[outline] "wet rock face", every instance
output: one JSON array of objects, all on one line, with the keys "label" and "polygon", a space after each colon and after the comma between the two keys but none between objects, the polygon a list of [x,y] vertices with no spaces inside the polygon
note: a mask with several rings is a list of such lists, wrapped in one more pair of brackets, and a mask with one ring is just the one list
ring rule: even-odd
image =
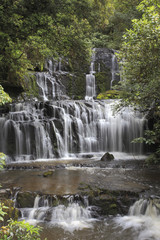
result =
[{"label": "wet rock face", "polygon": [[[46,61],[44,70],[43,72],[33,71],[35,72],[28,71],[25,77],[23,86],[19,86],[9,83],[2,83],[2,85],[7,92],[17,101],[26,100],[31,100],[34,98],[45,101],[50,100],[56,100],[69,99],[69,98],[77,100],[85,98],[86,90],[86,76],[90,71],[90,65],[86,66],[85,64],[80,65],[77,71],[76,67],[73,69],[70,68],[66,60],[62,60],[62,59],[58,62],[51,58]],[[94,65],[94,73],[96,80],[96,95],[104,91],[109,90],[111,86],[111,82],[117,83],[119,80],[119,76],[116,74],[119,73],[118,65],[114,50],[110,49],[100,48],[94,48],[93,51],[93,55],[91,61]]]},{"label": "wet rock face", "polygon": [[[72,202],[74,202],[78,203],[83,206],[84,204],[85,206],[85,199],[87,199],[89,206],[95,206],[97,214],[101,216],[105,216],[112,215],[114,216],[118,214],[127,214],[130,206],[138,199],[138,194],[129,192],[130,191],[112,191],[100,189],[93,189],[89,187],[86,186],[86,188],[82,190],[80,194],[64,196],[46,195],[41,194],[39,197],[40,198],[39,203],[39,207],[43,206],[44,205],[44,201],[48,201],[49,206],[54,207],[59,205],[63,205],[67,206],[71,200],[72,198]],[[18,206],[22,208],[31,207],[31,209],[34,205],[34,203],[36,195],[35,193],[27,192],[21,192],[18,197],[17,200]]]},{"label": "wet rock face", "polygon": [[78,194],[72,195],[43,195],[43,193],[24,192],[20,192],[18,193],[16,203],[17,201],[17,206],[21,208],[33,208],[34,205],[35,207],[36,197],[38,200],[38,206],[36,207],[42,207],[46,204],[44,203],[47,202],[47,206],[54,207],[60,205],[68,206],[68,204],[72,202],[77,203],[83,206],[94,206],[95,208],[95,214],[99,215],[100,216],[105,216],[112,215],[114,216],[118,214],[127,214],[130,206],[131,205],[138,199],[138,194],[137,194],[133,192],[132,193],[128,191],[111,191],[106,189],[102,189],[92,188],[91,186],[85,185],[85,187],[83,186]]},{"label": "wet rock face", "polygon": [[27,191],[29,192],[19,192],[17,195],[17,200],[16,198],[17,205],[19,208],[30,207],[30,208],[33,207],[34,203],[34,198],[35,200],[36,194],[32,192]]},{"label": "wet rock face", "polygon": [[89,205],[97,206],[99,214],[103,216],[113,215],[114,216],[118,214],[127,214],[129,210],[129,208],[138,198],[139,196],[140,195],[134,192],[117,190],[117,191],[108,190],[106,189],[96,188],[89,185],[83,184],[80,188],[80,193],[83,197],[83,195],[88,195]]},{"label": "wet rock face", "polygon": [[[95,51],[95,71],[97,72],[101,71],[102,72],[106,71],[106,69],[111,69],[112,67],[112,57],[114,53],[115,52],[111,49],[101,48],[96,48],[94,49]],[[99,65],[100,63],[100,67]]]},{"label": "wet rock face", "polygon": [[113,85],[117,84],[120,79],[119,72],[119,68],[117,59],[115,53],[116,51],[111,49],[101,48],[95,48],[94,51],[95,51],[95,55],[94,59],[95,63],[95,67],[96,85],[96,91],[97,95],[102,92],[104,92],[111,89]]}]

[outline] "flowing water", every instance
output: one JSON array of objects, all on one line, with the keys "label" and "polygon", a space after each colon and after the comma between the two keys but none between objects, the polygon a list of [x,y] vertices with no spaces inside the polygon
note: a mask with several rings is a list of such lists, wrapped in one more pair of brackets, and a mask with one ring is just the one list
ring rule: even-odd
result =
[{"label": "flowing water", "polygon": [[112,90],[113,85],[113,82],[115,82],[117,78],[117,76],[119,73],[119,69],[117,59],[115,54],[112,54],[112,64],[111,73],[112,75],[110,87]]},{"label": "flowing water", "polygon": [[[36,79],[39,90],[39,94],[42,102],[35,101],[11,104],[9,112],[0,116],[0,151],[5,153],[8,157],[9,161],[26,161],[40,159],[49,159],[74,157],[80,157],[84,155],[94,156],[96,154],[102,154],[107,151],[112,152],[124,153],[140,155],[143,153],[142,144],[134,144],[130,142],[134,139],[142,136],[146,121],[140,113],[134,111],[130,108],[125,108],[119,113],[114,114],[114,105],[119,103],[115,100],[93,101],[96,94],[95,74],[95,60],[96,56],[94,51],[90,68],[90,73],[86,75],[86,95],[85,100],[76,101],[70,100],[63,100],[65,93],[65,88],[59,80],[52,73],[62,74],[61,59],[58,63],[52,59],[47,60],[46,65],[47,72],[40,72],[36,74]],[[107,59],[111,62],[111,70],[112,76],[111,83],[115,80],[115,76],[118,71],[118,65],[116,59],[115,54],[111,54],[111,59]]]},{"label": "flowing water", "polygon": [[128,216],[109,217],[105,218],[95,215],[97,209],[93,206],[88,206],[87,197],[83,202],[83,207],[81,201],[74,202],[74,198],[71,196],[68,197],[68,205],[66,206],[61,204],[53,208],[49,203],[48,199],[44,199],[43,197],[36,196],[34,204],[34,207],[30,209],[26,208],[22,209],[21,208],[22,218],[32,224],[39,224],[44,227],[43,231],[42,236],[48,237],[48,240],[55,239],[85,239],[86,237],[89,239],[105,239],[110,240],[114,239],[121,240],[119,239],[128,240],[126,239],[135,240],[160,240],[160,199],[153,199],[145,200],[141,199],[133,204],[135,205],[130,207]]},{"label": "flowing water", "polygon": [[93,100],[96,96],[96,92],[95,88],[96,90],[95,81],[95,77],[94,72],[95,74],[94,67],[94,62],[91,62],[90,71],[90,73],[88,74],[86,74],[86,93],[85,100]]},{"label": "flowing water", "polygon": [[[146,120],[139,112],[135,112],[130,108],[125,108],[119,113],[114,114],[114,105],[118,103],[118,100],[93,101],[96,95],[95,62],[95,56],[93,56],[90,68],[90,73],[86,75],[86,95],[85,100],[76,101],[66,100],[66,91],[63,85],[54,75],[55,72],[62,73],[62,68],[61,61],[53,63],[53,59],[49,59],[46,63],[47,72],[36,73],[36,79],[39,90],[39,94],[42,102],[35,101],[29,102],[17,103],[11,104],[9,112],[0,116],[0,152],[4,152],[8,157],[8,162],[23,163],[30,162],[31,164],[43,160],[45,165],[50,161],[58,161],[69,158],[74,159],[83,159],[90,158],[90,163],[100,159],[103,153],[108,151],[113,153],[116,160],[132,159],[135,155],[139,160],[143,155],[143,145],[131,143],[132,139],[143,136],[143,132],[146,125]],[[20,208],[22,215],[22,219],[34,224],[38,224],[43,226],[42,238],[46,237],[50,240],[84,239],[119,240],[160,240],[160,207],[159,199],[149,199],[145,200],[141,199],[132,206],[130,208],[128,216],[100,216],[97,207],[89,205],[88,196],[78,197],[74,198],[72,194],[76,194],[79,186],[84,180],[86,184],[93,184],[98,188],[127,191],[133,189],[140,191],[145,190],[150,187],[150,182],[143,186],[143,182],[146,177],[146,173],[138,171],[135,173],[136,177],[132,178],[133,171],[129,171],[128,169],[97,166],[98,167],[81,167],[81,162],[79,167],[64,165],[59,169],[55,168],[52,178],[43,178],[42,172],[22,171],[11,171],[0,174],[0,179],[4,186],[9,187],[23,187],[23,190],[35,192],[39,191],[48,194],[55,194],[55,202],[58,201],[56,194],[62,195],[66,194],[67,203],[59,202],[55,206],[50,198],[40,195],[36,196],[32,207]],[[116,57],[112,53],[111,66],[111,89],[116,77],[118,70]],[[98,63],[98,71],[101,71],[100,63]],[[18,192],[14,196],[15,205]],[[158,189],[156,181],[154,191]],[[158,175],[154,175],[153,181]],[[143,181],[138,182],[143,177]]]},{"label": "flowing water", "polygon": [[0,151],[3,152],[9,156],[11,160],[18,161],[41,159],[51,159],[59,157],[71,157],[86,154],[102,153],[108,151],[113,152],[142,154],[142,145],[130,143],[132,139],[142,136],[145,123],[145,119],[138,113],[134,113],[131,109],[126,108],[120,113],[114,115],[113,110],[114,101],[109,100],[107,101],[96,102],[76,101],[59,101],[48,103],[40,103],[36,102],[28,103],[20,103],[12,105],[11,110],[6,116],[0,118]]},{"label": "flowing water", "polygon": [[144,199],[140,199],[139,201],[135,202],[136,203],[132,206],[130,208],[128,216],[120,217],[118,217],[114,219],[115,223],[125,231],[132,229],[136,233],[136,238],[133,239],[142,240],[156,240],[160,239],[160,199],[148,199],[150,200]]}]

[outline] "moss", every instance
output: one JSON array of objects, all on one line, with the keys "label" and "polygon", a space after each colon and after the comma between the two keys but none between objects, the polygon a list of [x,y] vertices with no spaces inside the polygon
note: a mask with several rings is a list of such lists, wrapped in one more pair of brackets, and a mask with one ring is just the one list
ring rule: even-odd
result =
[{"label": "moss", "polygon": [[96,83],[96,90],[97,94],[98,94],[105,91],[110,89],[110,83],[111,75],[110,77],[110,72],[109,70],[105,72],[101,72],[95,73]]},{"label": "moss", "polygon": [[97,97],[97,99],[101,99],[99,100],[104,99],[116,99],[120,98],[120,91],[114,90],[108,90],[108,91],[100,93]]},{"label": "moss", "polygon": [[65,86],[67,95],[72,99],[78,100],[83,99],[84,99],[86,90],[86,77],[85,73],[81,73],[69,74],[69,73],[61,77],[60,79],[62,83]]},{"label": "moss", "polygon": [[48,171],[43,173],[43,177],[47,177],[52,176],[54,171]]},{"label": "moss", "polygon": [[35,72],[28,72],[25,77],[24,86],[23,85],[25,93],[28,96],[32,96],[38,98],[39,96],[39,89],[37,85]]},{"label": "moss", "polygon": [[18,207],[22,208],[29,207],[30,207],[30,208],[34,206],[34,200],[36,196],[37,195],[32,192],[19,192],[17,195],[17,199]]},{"label": "moss", "polygon": [[110,204],[110,209],[117,208],[117,206],[114,202],[113,204]]},{"label": "moss", "polygon": [[89,196],[89,203],[90,205],[94,205],[100,208],[100,214],[105,215],[114,215],[114,216],[118,214],[127,214],[128,211],[131,204],[138,198],[138,194],[133,192],[124,191],[118,190],[120,191],[114,191],[106,189],[96,188],[95,187],[93,188],[90,186],[83,183],[81,187],[80,185],[81,192],[78,194],[82,195],[86,195]]}]

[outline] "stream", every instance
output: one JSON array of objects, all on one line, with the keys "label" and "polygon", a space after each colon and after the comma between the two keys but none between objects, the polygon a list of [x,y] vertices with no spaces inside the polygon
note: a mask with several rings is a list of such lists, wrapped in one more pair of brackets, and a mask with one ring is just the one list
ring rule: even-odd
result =
[{"label": "stream", "polygon": [[[29,223],[42,226],[43,230],[41,234],[43,240],[46,236],[48,240],[60,239],[87,239],[92,239],[121,240],[149,240],[151,239],[160,240],[160,207],[160,180],[159,169],[152,168],[150,169],[144,167],[144,160],[114,160],[111,162],[103,163],[97,159],[73,160],[48,161],[48,166],[45,170],[43,161],[39,162],[35,169],[31,169],[32,164],[26,165],[28,169],[24,169],[24,163],[8,164],[8,170],[0,174],[0,180],[5,188],[16,189],[21,191],[34,193],[34,200],[31,207],[19,208],[22,214],[20,220],[24,219]],[[106,189],[114,190],[118,194],[122,191],[137,193],[139,197],[133,203],[128,210],[128,215],[119,214],[111,215],[101,214],[97,206],[90,204],[90,199],[86,194],[82,195],[80,188],[82,184],[89,185],[93,188]],[[54,201],[51,197],[59,199],[59,195],[68,200],[64,201],[60,200],[58,204],[54,205]],[[54,173],[48,177],[43,176],[44,172],[48,171],[48,169]],[[14,169],[16,164],[19,168],[18,170]],[[47,161],[44,165],[47,166]]]}]

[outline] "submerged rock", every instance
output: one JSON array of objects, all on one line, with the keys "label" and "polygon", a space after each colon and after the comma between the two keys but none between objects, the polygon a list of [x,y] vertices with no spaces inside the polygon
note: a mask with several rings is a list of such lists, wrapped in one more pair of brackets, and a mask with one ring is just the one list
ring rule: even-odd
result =
[{"label": "submerged rock", "polygon": [[114,158],[113,154],[111,154],[108,152],[106,153],[102,156],[101,161],[110,161],[114,160]]},{"label": "submerged rock", "polygon": [[54,171],[52,170],[48,171],[43,173],[43,177],[47,177],[52,176]]}]

